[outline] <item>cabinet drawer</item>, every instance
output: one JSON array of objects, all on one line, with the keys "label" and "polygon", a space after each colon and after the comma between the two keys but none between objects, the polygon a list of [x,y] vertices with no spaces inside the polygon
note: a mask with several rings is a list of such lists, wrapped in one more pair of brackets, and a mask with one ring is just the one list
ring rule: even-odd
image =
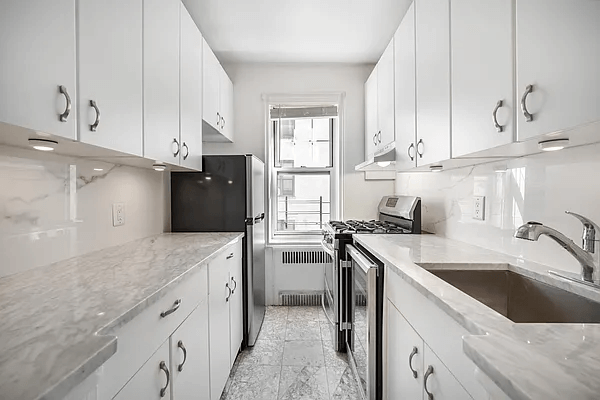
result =
[{"label": "cabinet drawer", "polygon": [[[108,334],[117,335],[117,352],[104,365],[104,375],[100,385],[99,394],[99,400],[111,399],[125,384],[157,349],[176,329],[200,302],[207,299],[207,265],[203,264],[191,271],[178,283],[161,298],[128,323]],[[181,301],[177,310],[161,318],[161,314],[173,308],[177,300]]]},{"label": "cabinet drawer", "polygon": [[488,395],[475,376],[476,365],[462,351],[462,337],[470,334],[467,330],[429,300],[410,284],[404,280],[389,267],[386,275],[386,289],[387,297],[402,314],[444,364],[475,400],[487,399]]}]

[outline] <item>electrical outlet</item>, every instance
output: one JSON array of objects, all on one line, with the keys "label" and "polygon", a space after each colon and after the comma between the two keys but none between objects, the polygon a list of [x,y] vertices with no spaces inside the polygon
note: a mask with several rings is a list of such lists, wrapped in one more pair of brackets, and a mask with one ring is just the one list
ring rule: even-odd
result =
[{"label": "electrical outlet", "polygon": [[115,227],[124,225],[125,223],[125,204],[123,203],[114,203],[112,207],[113,226]]},{"label": "electrical outlet", "polygon": [[485,220],[485,196],[474,196],[473,203],[473,219],[480,220]]}]

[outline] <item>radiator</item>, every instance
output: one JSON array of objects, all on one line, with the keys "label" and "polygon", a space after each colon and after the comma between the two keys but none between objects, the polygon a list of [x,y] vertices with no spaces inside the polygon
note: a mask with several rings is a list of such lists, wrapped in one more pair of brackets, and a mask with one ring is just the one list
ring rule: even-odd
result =
[{"label": "radiator", "polygon": [[296,250],[292,251],[281,251],[282,258],[281,260],[283,264],[320,264],[329,263],[333,261],[330,255],[323,251],[317,250],[303,250],[301,251]]},{"label": "radiator", "polygon": [[282,306],[321,306],[322,300],[323,292],[312,292],[308,293],[294,292],[279,292],[279,304]]}]

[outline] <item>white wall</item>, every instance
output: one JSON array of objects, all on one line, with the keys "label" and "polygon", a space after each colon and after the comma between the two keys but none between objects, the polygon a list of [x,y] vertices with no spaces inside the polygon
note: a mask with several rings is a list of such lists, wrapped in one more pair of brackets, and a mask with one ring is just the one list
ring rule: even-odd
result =
[{"label": "white wall", "polygon": [[[422,196],[423,228],[430,232],[545,264],[554,268],[579,272],[580,267],[576,260],[548,237],[541,237],[537,243],[512,238],[516,228],[526,221],[538,221],[559,230],[581,245],[582,224],[577,220],[565,214],[566,210],[574,211],[600,223],[600,188],[598,176],[600,169],[600,143],[551,153],[546,153],[505,162],[500,162],[437,173],[405,173],[397,174],[395,193],[400,194]],[[486,221],[472,220],[473,195],[486,195]],[[507,167],[506,172],[494,172],[499,167]]]},{"label": "white wall", "polygon": [[394,186],[393,181],[365,181],[363,173],[354,171],[354,166],[364,160],[364,83],[372,69],[373,65],[354,65],[332,64],[309,65],[305,64],[231,64],[224,66],[234,84],[234,110],[235,114],[234,127],[234,143],[205,143],[203,150],[205,154],[237,154],[252,153],[265,161],[265,112],[262,94],[291,94],[321,92],[345,92],[345,130],[343,140],[344,163],[343,168],[344,194],[343,219],[372,219],[376,217],[376,209],[380,199],[384,195],[393,193]]},{"label": "white wall", "polygon": [[[155,171],[91,161],[77,158],[58,156],[37,151],[0,146],[0,277],[24,271],[90,252],[163,232],[167,217],[165,201],[163,175]],[[112,204],[117,202],[125,203],[125,226],[112,227]],[[104,171],[93,171],[101,167]]]}]

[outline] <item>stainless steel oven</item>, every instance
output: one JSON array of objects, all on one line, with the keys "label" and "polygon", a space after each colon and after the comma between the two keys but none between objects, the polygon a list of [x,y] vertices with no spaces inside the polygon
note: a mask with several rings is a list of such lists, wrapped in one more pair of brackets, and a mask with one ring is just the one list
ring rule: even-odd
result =
[{"label": "stainless steel oven", "polygon": [[363,399],[368,400],[381,400],[382,388],[382,332],[384,267],[382,263],[365,250],[356,245],[346,245],[347,256],[351,263],[351,275],[352,283],[351,294],[347,297],[350,310],[350,329],[347,334],[347,341],[348,357]]}]

